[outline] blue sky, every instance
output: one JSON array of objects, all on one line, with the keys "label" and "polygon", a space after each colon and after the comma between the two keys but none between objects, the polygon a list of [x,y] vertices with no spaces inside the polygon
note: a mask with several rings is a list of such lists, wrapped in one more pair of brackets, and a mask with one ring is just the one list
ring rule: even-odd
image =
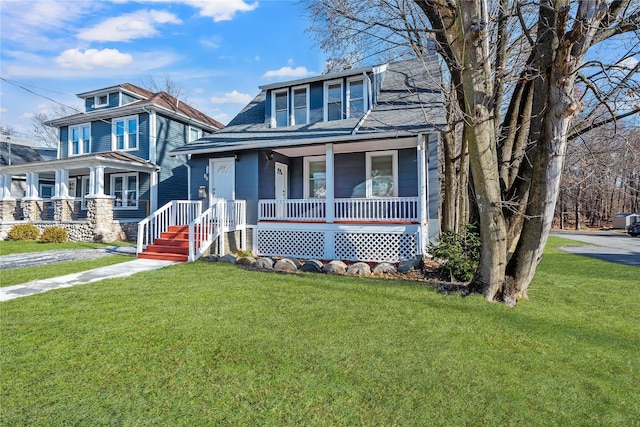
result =
[{"label": "blue sky", "polygon": [[302,6],[297,0],[64,0],[0,0],[1,32],[0,81],[0,125],[11,127],[23,138],[32,132],[32,115],[38,112],[53,110],[55,103],[48,99],[79,109],[83,108],[75,94],[127,82],[141,86],[152,77],[160,85],[167,75],[185,90],[187,102],[225,124],[229,122],[259,91],[259,85],[319,74],[324,68],[326,55],[317,47],[306,32],[308,22]]}]

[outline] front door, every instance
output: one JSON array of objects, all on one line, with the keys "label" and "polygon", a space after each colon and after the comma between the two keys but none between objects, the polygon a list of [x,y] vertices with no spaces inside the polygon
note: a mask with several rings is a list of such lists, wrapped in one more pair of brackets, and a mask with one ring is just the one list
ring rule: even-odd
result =
[{"label": "front door", "polygon": [[282,163],[276,162],[275,165],[275,200],[286,200],[288,197],[288,165]]},{"label": "front door", "polygon": [[222,159],[210,159],[209,166],[209,172],[210,203],[212,204],[215,199],[235,200],[235,160],[232,158],[224,158]]}]

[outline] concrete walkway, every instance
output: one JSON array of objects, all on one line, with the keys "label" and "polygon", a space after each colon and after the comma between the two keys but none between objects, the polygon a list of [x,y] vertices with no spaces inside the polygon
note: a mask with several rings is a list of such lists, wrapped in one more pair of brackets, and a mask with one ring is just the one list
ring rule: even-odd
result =
[{"label": "concrete walkway", "polygon": [[[134,260],[113,265],[53,278],[38,280],[22,284],[0,288],[0,302],[44,292],[53,289],[63,288],[114,278],[126,277],[139,272],[158,269],[170,265],[177,264],[174,262],[143,259],[134,259]],[[2,267],[2,275],[11,275],[10,268],[24,267],[78,259],[89,259],[116,253],[122,253],[128,249],[118,249],[110,251],[108,247],[104,250],[89,249],[85,250],[51,251],[56,253],[52,255],[46,252],[10,255],[0,257],[0,263]],[[88,257],[89,251],[94,251]]]}]

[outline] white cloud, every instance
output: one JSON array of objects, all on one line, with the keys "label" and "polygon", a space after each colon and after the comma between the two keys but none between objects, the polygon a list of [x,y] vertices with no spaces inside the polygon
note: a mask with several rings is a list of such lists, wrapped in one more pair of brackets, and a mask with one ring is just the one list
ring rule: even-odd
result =
[{"label": "white cloud", "polygon": [[56,58],[56,62],[63,68],[78,68],[88,70],[96,68],[119,68],[132,62],[133,58],[130,54],[122,53],[116,49],[110,49],[106,48],[101,50],[93,49],[88,49],[83,52],[79,49],[70,49],[66,50]]},{"label": "white cloud", "polygon": [[30,112],[25,112],[20,116],[21,118],[30,119],[34,117],[35,115],[34,113]]},{"label": "white cloud", "polygon": [[97,25],[91,28],[85,29],[78,33],[78,38],[87,41],[127,41],[139,38],[155,36],[160,33],[155,26],[165,24],[182,24],[181,20],[173,14],[165,11],[149,10],[141,10],[135,12],[108,19]]},{"label": "white cloud", "polygon": [[0,113],[8,112],[8,109],[4,108],[0,108]]},{"label": "white cloud", "polygon": [[213,36],[213,37],[204,38],[204,37],[199,39],[199,43],[204,46],[214,49],[218,49],[220,47],[221,41],[220,37]]},{"label": "white cloud", "polygon": [[214,22],[232,20],[234,16],[237,12],[248,12],[258,8],[258,3],[248,4],[243,0],[222,0],[216,1],[188,0],[184,2],[201,10],[199,15],[213,18]]},{"label": "white cloud", "polygon": [[267,71],[262,77],[269,78],[274,78],[292,77],[296,78],[301,77],[305,77],[313,74],[305,68],[307,67],[298,67],[294,68],[288,66],[275,70]]},{"label": "white cloud", "polygon": [[250,102],[252,98],[249,94],[242,94],[235,90],[229,93],[225,93],[223,97],[211,97],[210,100],[212,103],[216,104],[233,103],[246,104]]}]

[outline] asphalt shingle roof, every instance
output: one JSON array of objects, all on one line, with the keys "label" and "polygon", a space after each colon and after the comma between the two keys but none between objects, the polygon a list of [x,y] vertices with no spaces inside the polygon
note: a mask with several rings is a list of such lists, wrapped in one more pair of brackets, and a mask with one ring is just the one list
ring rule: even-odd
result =
[{"label": "asphalt shingle roof", "polygon": [[446,123],[445,112],[440,85],[440,70],[435,56],[424,60],[411,60],[388,63],[376,102],[369,114],[362,119],[351,119],[311,123],[303,125],[272,128],[265,120],[266,90],[261,91],[224,129],[174,150],[173,154],[197,151],[230,151],[255,148],[276,147],[284,143],[293,144],[297,141],[303,144],[315,139],[332,138],[347,138],[351,135],[397,132],[423,132],[443,127]]},{"label": "asphalt shingle roof", "polygon": [[11,155],[9,155],[9,143],[4,141],[0,143],[0,165],[5,166],[9,166],[9,157],[11,160],[11,165],[16,165],[39,161],[43,161],[43,159],[33,148],[18,144],[11,144]]}]

